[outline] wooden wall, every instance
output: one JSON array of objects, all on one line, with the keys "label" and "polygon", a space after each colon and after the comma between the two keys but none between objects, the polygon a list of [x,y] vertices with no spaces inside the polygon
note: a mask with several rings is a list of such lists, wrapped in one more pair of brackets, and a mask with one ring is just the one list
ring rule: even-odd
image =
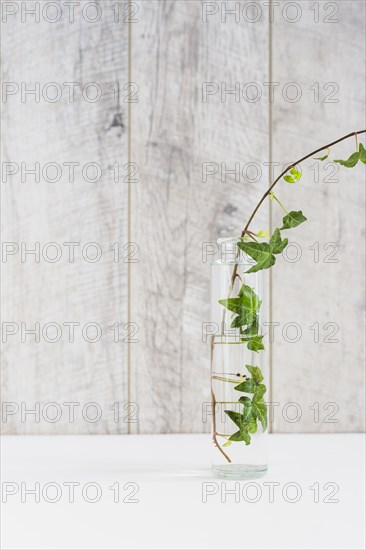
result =
[{"label": "wooden wall", "polygon": [[[19,413],[8,417],[2,428],[9,433],[111,433],[128,431],[126,422],[115,424],[113,412],[108,409],[116,401],[127,401],[126,343],[115,344],[108,326],[127,319],[127,263],[114,263],[110,247],[115,242],[127,243],[127,184],[109,168],[117,162],[122,166],[127,162],[127,105],[109,89],[116,82],[127,83],[128,25],[114,23],[113,11],[104,9],[100,22],[90,23],[76,11],[73,24],[65,15],[55,24],[29,17],[22,23],[20,12],[2,24],[2,60],[3,82],[16,82],[20,91],[2,103],[3,117],[3,163],[16,162],[20,170],[2,184],[2,242],[26,243],[28,250],[40,243],[40,259],[28,255],[23,263],[20,253],[2,260],[2,322],[14,322],[19,331],[2,343],[2,401],[18,403]],[[31,330],[38,321],[41,331],[47,323],[55,323],[63,329],[60,341],[53,343],[46,340],[56,337],[57,326],[37,342],[29,335],[25,343],[21,343],[21,323]],[[38,161],[41,172],[48,163],[56,163],[61,169],[60,181],[50,182],[57,175],[56,168],[37,181],[30,175],[21,178],[21,162],[30,170]],[[88,323],[98,324],[103,332],[99,341],[91,344],[83,338],[82,331]],[[44,245],[56,242],[62,253],[60,260],[54,264],[43,257]],[[40,403],[40,422],[30,415],[21,420],[22,401],[29,409]],[[103,412],[100,422],[89,422],[97,412],[95,408],[83,410],[84,404],[97,401]],[[59,414],[56,408],[43,411],[43,406],[51,402],[58,403],[62,414],[60,422],[50,423],[47,419]],[[53,81],[60,87],[62,94],[59,102],[50,102],[56,89],[45,86]],[[22,89],[33,89],[40,83],[40,97],[21,96]],[[66,242],[81,243],[75,250],[75,260],[71,263]],[[67,324],[76,322],[74,342],[70,342]],[[86,245],[97,242],[103,257],[94,263],[96,249]],[[74,423],[65,402],[76,403]],[[66,163],[76,162],[74,183]],[[91,325],[85,336],[91,341],[96,334]],[[44,252],[46,258],[55,256],[56,249],[48,248]],[[95,101],[99,87],[102,91],[101,99]],[[91,10],[85,17],[92,20],[95,16]],[[88,163],[96,163],[95,171]],[[47,18],[55,17],[50,10]],[[75,88],[63,84],[74,83]]]},{"label": "wooden wall", "polygon": [[[332,164],[309,160],[302,164],[303,176],[300,184],[295,187],[283,184],[279,195],[294,210],[302,209],[309,222],[291,233],[291,239],[300,245],[298,263],[283,262],[281,269],[273,270],[273,321],[280,323],[273,348],[273,401],[281,402],[280,410],[290,402],[300,403],[302,416],[294,423],[288,421],[290,417],[300,417],[293,406],[275,416],[274,429],[280,431],[358,431],[364,428],[364,357],[365,207],[365,166],[360,163],[353,170],[341,167],[335,171]],[[281,20],[273,29],[273,82],[299,82],[303,90],[302,98],[296,103],[281,100],[273,102],[273,160],[280,163],[293,161],[320,146],[352,131],[365,129],[365,43],[361,36],[365,34],[365,3],[357,2],[320,3],[319,23],[314,23],[314,12],[310,10],[313,2],[300,2],[305,16],[296,25]],[[284,340],[281,330],[290,322],[296,322],[301,328],[301,339],[295,343]],[[355,141],[351,140],[332,149],[330,159],[347,158],[355,149]],[[283,215],[274,205],[273,210],[274,225]],[[296,329],[290,327],[286,339],[295,339]],[[294,246],[291,253],[295,259],[297,251]]]},{"label": "wooden wall", "polygon": [[[364,61],[365,5],[361,0],[316,3],[303,1],[297,14],[287,1],[273,7],[274,22],[269,24],[267,7],[257,1],[255,12],[242,0],[238,14],[225,13],[236,3],[157,0],[133,2],[131,14],[121,2],[119,13],[110,1],[99,2],[101,18],[92,24],[93,12],[76,11],[73,23],[65,15],[55,24],[42,20],[21,22],[20,11],[2,24],[2,81],[28,84],[54,82],[98,83],[104,93],[97,102],[87,101],[75,88],[75,102],[68,101],[65,85],[60,102],[21,100],[20,92],[3,99],[2,163],[25,164],[78,162],[80,167],[95,161],[103,172],[99,181],[92,183],[76,167],[74,183],[64,168],[59,182],[22,180],[20,171],[2,181],[2,241],[27,244],[55,242],[62,246],[63,257],[57,262],[22,260],[19,252],[2,261],[2,322],[15,322],[20,330],[2,343],[2,402],[29,405],[57,402],[63,412],[60,422],[34,421],[29,415],[23,423],[19,412],[8,416],[2,426],[4,433],[151,433],[208,431],[209,425],[202,422],[202,403],[209,400],[209,348],[202,341],[202,324],[209,316],[209,262],[202,261],[202,247],[222,236],[236,235],[268,183],[268,161],[274,162],[274,171],[320,145],[365,125]],[[267,319],[277,324],[271,354],[271,400],[276,403],[272,431],[360,431],[362,427],[363,388],[364,236],[364,171],[341,169],[332,178],[331,167],[310,161],[304,165],[301,183],[295,187],[281,183],[278,195],[290,208],[302,209],[309,222],[291,234],[292,251],[302,254],[298,262],[280,261],[272,275],[272,307]],[[78,322],[72,344],[65,327],[58,343],[21,341],[21,322],[27,325]],[[104,254],[98,262],[85,261],[77,249],[74,263],[68,262],[66,242],[98,243]],[[258,226],[275,228],[282,215],[272,203],[259,211]],[[96,344],[84,341],[80,329],[88,323],[99,323],[103,335]],[[92,423],[93,408],[81,414],[83,405],[98,402],[103,415]],[[351,142],[338,147],[332,158],[350,153],[355,145]],[[66,402],[78,403],[75,421],[71,423]],[[294,333],[289,323],[297,323],[302,332],[299,341],[291,343]],[[121,249],[118,263],[110,249],[117,241]],[[114,341],[113,323],[120,323],[119,342]],[[245,174],[223,173],[238,164]],[[327,343],[336,324],[338,342]],[[268,82],[275,82],[274,95],[269,101]],[[241,96],[223,92],[232,90],[239,83]],[[215,173],[204,178],[203,171],[208,165]],[[301,98],[294,102],[292,93],[301,89]],[[120,417],[115,419],[116,401],[120,404]],[[213,94],[203,96],[209,82]],[[257,182],[253,166],[262,170]],[[313,341],[319,323],[319,344]],[[300,406],[301,418],[291,421]],[[318,407],[320,421],[313,421]],[[255,102],[254,91],[263,95]]]}]

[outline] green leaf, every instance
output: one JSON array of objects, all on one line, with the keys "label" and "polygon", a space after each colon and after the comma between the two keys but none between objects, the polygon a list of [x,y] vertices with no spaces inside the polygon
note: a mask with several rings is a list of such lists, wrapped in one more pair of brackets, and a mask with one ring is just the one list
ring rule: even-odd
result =
[{"label": "green leaf", "polygon": [[290,174],[292,175],[286,175],[284,176],[284,180],[288,183],[289,183],[293,184],[299,180],[300,180],[302,175],[300,171],[299,171],[294,167],[292,167],[290,171]]},{"label": "green leaf", "polygon": [[231,445],[232,443],[233,442],[229,440],[227,441],[221,446],[226,447],[227,447]]},{"label": "green leaf", "polygon": [[238,426],[239,430],[229,437],[229,441],[244,441],[248,445],[251,441],[250,434],[256,433],[258,429],[258,422],[261,423],[263,431],[267,430],[267,406],[264,401],[263,397],[266,391],[266,386],[262,383],[263,379],[263,375],[259,367],[251,365],[244,365],[251,375],[251,378],[242,382],[234,388],[235,390],[253,394],[253,398],[246,396],[241,396],[237,402],[243,406],[243,412],[239,413],[235,411],[225,410],[225,412],[234,423]]},{"label": "green leaf", "polygon": [[250,421],[249,420],[248,429],[249,433],[253,434],[257,432],[257,422],[255,417],[252,417]]},{"label": "green leaf", "polygon": [[248,433],[248,426],[245,420],[243,415],[234,411],[229,410],[225,410],[225,412],[234,423],[239,427],[239,431],[235,432],[234,434],[230,436],[229,441],[245,441],[246,445],[250,444],[251,439]]},{"label": "green leaf", "polygon": [[269,242],[269,244],[274,254],[278,254],[282,252],[287,245],[288,243],[288,239],[286,238],[282,240],[281,236],[280,231],[277,227]]},{"label": "green leaf", "polygon": [[239,292],[238,297],[219,300],[218,302],[236,315],[231,324],[231,328],[241,328],[244,326],[256,328],[252,326],[258,322],[257,315],[261,306],[262,301],[261,301],[252,288],[247,285],[243,284]]},{"label": "green leaf", "polygon": [[255,318],[252,324],[245,329],[243,330],[241,330],[241,335],[245,337],[250,337],[257,336],[259,331],[259,323],[258,316],[255,316]]},{"label": "green leaf", "polygon": [[262,373],[259,367],[250,365],[246,365],[246,367],[249,372],[252,376],[252,379],[256,385],[261,383],[262,382],[264,378]]},{"label": "green leaf", "polygon": [[292,211],[286,215],[283,219],[283,225],[281,228],[281,230],[292,228],[293,228],[299,225],[307,220],[307,219],[302,213],[302,211]]},{"label": "green leaf", "polygon": [[355,166],[360,158],[360,152],[354,152],[347,160],[343,160],[337,159],[339,160],[334,160],[335,163],[338,163],[348,168],[351,168]]},{"label": "green leaf", "polygon": [[272,191],[269,195],[271,201],[272,200],[273,202],[274,198],[274,194]]},{"label": "green leaf", "polygon": [[294,166],[290,171],[290,173],[295,179],[296,181],[300,180],[302,175],[300,171],[298,171]]},{"label": "green leaf", "polygon": [[366,164],[366,151],[362,143],[360,143],[359,146],[359,160],[365,164]]},{"label": "green leaf", "polygon": [[231,323],[230,327],[233,328],[237,328],[241,329],[243,325],[245,325],[251,322],[251,318],[247,316],[245,311],[243,308],[242,310],[237,312],[237,317],[234,318]]},{"label": "green leaf", "polygon": [[277,228],[268,243],[249,242],[249,243],[238,242],[237,246],[257,262],[257,263],[248,270],[247,273],[253,273],[263,269],[267,269],[273,266],[276,261],[274,254],[279,254],[288,245],[288,239],[281,239],[280,231]]},{"label": "green leaf", "polygon": [[252,288],[247,285],[243,284],[240,290],[238,295],[242,300],[244,307],[249,310],[254,314],[259,311],[262,302]]},{"label": "green leaf", "polygon": [[257,352],[265,348],[262,342],[263,336],[258,336],[259,328],[259,324],[258,315],[262,302],[252,288],[247,285],[243,284],[237,297],[219,300],[219,303],[225,307],[234,314],[231,324],[231,328],[239,328],[242,342],[246,342],[248,349]]},{"label": "green leaf", "polygon": [[256,386],[252,379],[248,379],[250,380],[246,380],[238,385],[234,387],[235,390],[246,393],[252,393],[254,394],[256,390]]},{"label": "green leaf", "polygon": [[263,402],[259,402],[253,403],[253,408],[256,415],[262,425],[263,430],[264,432],[267,428],[268,423],[267,418],[267,405],[262,401]]},{"label": "green leaf", "polygon": [[239,431],[233,434],[229,439],[229,441],[245,441],[246,445],[249,445],[251,441],[250,435],[245,431],[244,430],[240,431],[239,429]]},{"label": "green leaf", "polygon": [[242,338],[242,342],[243,341],[247,343],[247,348],[252,351],[257,352],[265,349],[264,345],[262,341],[264,337],[264,335],[257,335],[255,336]]},{"label": "green leaf", "polygon": [[236,298],[227,298],[229,299],[225,299],[219,300],[219,303],[231,311],[236,312],[236,310],[238,306],[238,299]]},{"label": "green leaf", "polygon": [[[247,405],[249,406],[251,403],[251,399],[249,397],[245,396],[241,396],[238,401],[240,403],[244,405],[244,406]],[[233,388],[236,389],[238,388]]]},{"label": "green leaf", "polygon": [[265,385],[263,384],[259,384],[256,390],[255,394],[253,398],[254,401],[258,401],[262,400],[263,397],[266,392],[267,389]]},{"label": "green leaf", "polygon": [[260,230],[257,235],[259,239],[260,238],[269,238],[269,235],[268,230]]},{"label": "green leaf", "polygon": [[238,243],[238,247],[246,253],[257,262],[254,266],[247,270],[247,273],[253,273],[263,269],[267,269],[271,267],[275,264],[275,257],[273,256],[271,248],[268,243],[263,243],[250,242],[246,243]]},{"label": "green leaf", "polygon": [[324,161],[325,160],[329,157],[330,152],[330,148],[328,148],[327,151],[326,155],[325,155],[321,157],[315,157],[314,160]]},{"label": "green leaf", "polygon": [[244,423],[242,414],[238,412],[230,410],[225,410],[225,412],[234,423],[240,428]]},{"label": "green leaf", "polygon": [[253,417],[253,412],[252,401],[248,398],[246,399],[249,400],[245,403],[242,404],[244,405],[242,417],[245,424],[247,426]]},{"label": "green leaf", "polygon": [[[244,381],[234,387],[235,390],[246,393],[258,393],[260,390],[260,394],[259,398],[262,398],[266,390],[266,386],[261,383],[264,378],[262,373],[259,367],[246,364],[245,366],[249,373],[251,374],[252,378]],[[245,403],[248,398],[243,395],[239,400],[239,402]]]}]

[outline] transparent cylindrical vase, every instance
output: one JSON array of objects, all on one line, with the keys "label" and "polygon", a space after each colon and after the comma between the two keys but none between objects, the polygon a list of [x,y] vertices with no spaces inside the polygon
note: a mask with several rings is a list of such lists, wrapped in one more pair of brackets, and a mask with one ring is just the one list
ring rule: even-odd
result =
[{"label": "transparent cylindrical vase", "polygon": [[238,248],[237,243],[243,241],[235,239],[218,239],[219,253],[211,265],[211,314],[210,319],[213,328],[211,340],[211,378],[213,458],[212,463],[213,469],[217,477],[231,479],[253,479],[263,476],[267,471],[267,450],[268,408],[266,402],[268,395],[267,371],[268,351],[264,351],[263,328],[267,306],[267,274],[265,270],[247,273],[255,263]]}]

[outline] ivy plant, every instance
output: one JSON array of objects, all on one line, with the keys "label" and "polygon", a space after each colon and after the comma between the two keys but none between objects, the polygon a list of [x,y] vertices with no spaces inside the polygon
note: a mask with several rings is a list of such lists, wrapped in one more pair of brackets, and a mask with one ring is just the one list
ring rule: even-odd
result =
[{"label": "ivy plant", "polygon": [[[353,136],[356,138],[356,151],[350,154],[349,158],[345,160],[339,159],[332,161],[347,168],[353,168],[360,162],[366,165],[366,150],[363,144],[358,142],[358,135],[366,133],[365,129],[342,137],[333,142],[314,151],[288,166],[274,181],[260,199],[242,232],[237,244],[237,256],[244,253],[253,260],[254,264],[245,272],[248,274],[271,268],[275,265],[277,258],[284,250],[288,244],[288,238],[283,236],[281,232],[296,228],[308,220],[301,210],[287,211],[277,196],[273,192],[274,187],[283,179],[287,184],[296,184],[303,177],[299,168],[300,163],[312,157],[322,162],[329,158],[332,146]],[[236,374],[239,381],[223,377],[215,377],[219,380],[236,384],[234,388],[238,393],[238,399],[235,403],[239,410],[225,410],[225,414],[235,425],[237,429],[232,435],[216,433],[215,407],[216,399],[212,388],[214,442],[228,462],[232,461],[223,447],[229,447],[234,442],[243,442],[248,446],[251,442],[251,435],[255,434],[260,426],[264,432],[267,428],[268,423],[267,414],[267,406],[264,399],[266,387],[263,383],[263,374],[258,366],[245,365],[247,374]],[[232,274],[228,297],[218,300],[224,309],[224,319],[226,311],[231,317],[231,329],[237,329],[240,340],[248,349],[257,353],[264,350],[263,339],[265,335],[261,334],[259,322],[259,314],[262,302],[251,287],[243,281],[237,296],[232,297],[235,281],[238,276],[238,262],[236,262]],[[265,231],[252,232],[248,229],[258,210],[266,198],[276,202],[285,212],[282,222],[282,226],[274,230],[271,236]],[[216,436],[222,436],[227,440],[221,447]],[[313,155],[326,151],[325,155],[318,157]]]},{"label": "ivy plant", "polygon": [[250,372],[253,378],[245,380],[233,388],[240,392],[253,394],[252,399],[245,395],[240,397],[238,401],[243,407],[242,412],[237,412],[230,410],[224,410],[229,417],[237,426],[239,430],[227,438],[227,442],[222,446],[228,446],[234,441],[244,441],[247,446],[251,441],[251,434],[256,433],[258,428],[257,424],[258,420],[262,426],[264,432],[267,428],[267,406],[264,401],[263,397],[266,392],[266,386],[262,384],[263,376],[259,367],[250,365],[246,365],[246,369]]}]

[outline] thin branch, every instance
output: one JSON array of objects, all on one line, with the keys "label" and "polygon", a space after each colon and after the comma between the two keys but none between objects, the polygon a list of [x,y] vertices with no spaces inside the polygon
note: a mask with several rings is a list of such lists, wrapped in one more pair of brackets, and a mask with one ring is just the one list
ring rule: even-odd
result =
[{"label": "thin branch", "polygon": [[363,131],[352,132],[341,138],[317,149],[309,154],[300,159],[295,162],[290,164],[276,179],[265,192],[255,208],[248,221],[241,234],[242,238],[246,233],[250,224],[261,205],[281,178],[293,167],[297,165],[311,157],[316,154],[332,146],[349,138],[366,132],[366,130],[361,130]]}]

